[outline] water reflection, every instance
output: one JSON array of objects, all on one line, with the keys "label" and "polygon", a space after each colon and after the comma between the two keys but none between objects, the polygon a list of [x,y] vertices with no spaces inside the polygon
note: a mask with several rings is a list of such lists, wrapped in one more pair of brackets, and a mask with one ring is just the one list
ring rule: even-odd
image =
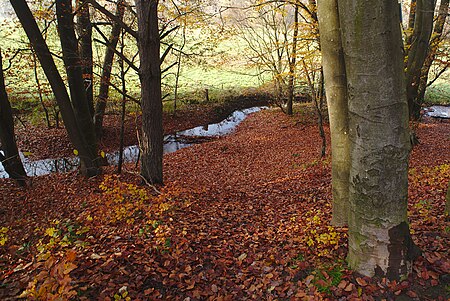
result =
[{"label": "water reflection", "polygon": [[441,106],[435,105],[437,106],[433,106],[424,109],[426,117],[427,116],[438,118],[443,118],[447,119],[450,118],[450,106]]},{"label": "water reflection", "polygon": [[[268,107],[254,107],[233,112],[229,117],[219,123],[212,124],[198,127],[179,132],[173,135],[166,135],[164,138],[164,153],[171,153],[199,142],[202,139],[196,139],[193,137],[205,137],[222,136],[228,134],[235,129],[237,125],[243,121],[249,114],[259,111]],[[57,172],[69,172],[77,169],[79,164],[79,157],[69,158],[48,159],[32,161],[27,158],[21,153],[20,155],[25,169],[28,176],[39,176]],[[136,162],[139,156],[139,147],[136,145],[125,147],[123,153],[123,161],[126,163]],[[109,165],[117,165],[119,160],[119,151],[111,153],[105,155]],[[8,176],[2,164],[0,164],[0,178],[7,178]]]}]

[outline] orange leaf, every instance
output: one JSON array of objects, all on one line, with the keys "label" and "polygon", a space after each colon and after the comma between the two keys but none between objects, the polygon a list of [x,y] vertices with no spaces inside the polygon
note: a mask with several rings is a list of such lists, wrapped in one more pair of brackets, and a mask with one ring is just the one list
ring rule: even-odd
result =
[{"label": "orange leaf", "polygon": [[367,282],[362,278],[358,277],[357,276],[356,281],[359,285],[363,287],[367,286]]}]

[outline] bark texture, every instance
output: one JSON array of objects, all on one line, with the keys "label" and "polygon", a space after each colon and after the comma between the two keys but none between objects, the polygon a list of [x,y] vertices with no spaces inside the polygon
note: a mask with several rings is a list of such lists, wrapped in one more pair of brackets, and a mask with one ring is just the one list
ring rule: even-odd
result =
[{"label": "bark texture", "polygon": [[349,132],[351,160],[349,199],[349,249],[348,260],[350,267],[363,275],[372,276],[376,274],[386,275],[393,280],[409,273],[414,249],[407,224],[408,162],[410,147],[408,120],[408,109],[405,91],[402,45],[398,2],[389,0],[372,1],[364,0],[340,0],[339,5],[339,12],[342,35],[348,86],[349,118]]},{"label": "bark texture", "polygon": [[450,181],[448,184],[448,188],[446,196],[446,202],[445,211],[447,214],[448,216],[450,213]]},{"label": "bark texture", "polygon": [[418,92],[420,81],[421,71],[428,54],[430,39],[433,28],[433,21],[435,4],[435,0],[417,0],[415,14],[414,27],[410,42],[411,44],[407,53],[406,79],[407,99],[408,99],[409,113],[412,120],[418,120],[420,116],[421,102],[418,98]]},{"label": "bark texture", "polygon": [[430,46],[429,50],[428,55],[422,67],[419,86],[417,100],[422,104],[424,100],[426,89],[428,85],[429,72],[432,65],[435,60],[437,54],[441,43],[443,39],[443,32],[447,17],[449,13],[449,0],[441,0],[437,19],[435,22],[432,36],[430,42]]},{"label": "bark texture", "polygon": [[[109,95],[109,91],[110,81],[115,52],[119,39],[119,35],[122,28],[119,22],[114,22],[111,31],[109,39],[109,47],[106,49],[104,58],[98,98],[98,102],[96,104],[94,119],[95,126],[97,137],[102,137],[103,122],[106,106]],[[116,13],[116,17],[122,22],[125,10],[124,0],[119,0],[117,3]]]},{"label": "bark texture", "polygon": [[289,69],[288,92],[288,98],[286,106],[286,113],[291,116],[293,113],[294,89],[295,91],[295,72],[296,68],[297,50],[298,39],[299,23],[299,6],[296,2],[294,5],[294,28],[292,44],[292,51],[291,56],[289,59]]},{"label": "bark texture", "polygon": [[88,2],[85,0],[78,0],[77,18],[78,24],[77,28],[79,39],[79,50],[80,56],[82,63],[82,68],[84,84],[87,99],[91,118],[94,114],[93,97],[93,61],[92,38],[92,26],[90,18],[90,14]]},{"label": "bark texture", "polygon": [[99,172],[95,162],[97,153],[92,153],[79,124],[68,93],[47,45],[25,0],[15,0],[10,2],[34,49],[55,96],[57,102],[64,122],[65,128],[71,141],[76,149],[78,150],[81,163],[81,173],[86,176],[90,176]]},{"label": "bark texture", "polygon": [[[14,124],[11,106],[7,94],[4,79],[3,68],[0,71],[0,139],[2,154],[0,152],[0,159],[2,164],[9,176],[17,181],[22,186],[26,186],[27,182],[27,176],[21,160],[19,154],[15,138],[14,128]],[[0,50],[0,68],[2,65],[2,56]]]},{"label": "bark texture", "polygon": [[139,74],[141,85],[142,128],[141,151],[142,149],[141,166],[141,176],[147,181],[153,184],[163,182],[162,162],[163,154],[163,137],[162,114],[161,83],[160,56],[160,40],[158,26],[158,0],[137,0],[136,5],[138,24],[138,43],[140,62],[140,69]]},{"label": "bark texture", "polygon": [[71,0],[58,0],[56,3],[56,9],[58,24],[58,28],[63,54],[63,59],[67,75],[72,104],[80,129],[83,134],[89,156],[87,160],[82,160],[82,169],[87,171],[88,176],[96,175],[99,171],[99,165],[100,161],[97,157],[97,141],[92,118],[83,79],[83,69],[84,65],[81,60],[78,51],[78,46],[73,19]]},{"label": "bark texture", "polygon": [[322,56],[322,61],[329,117],[331,137],[332,167],[333,211],[332,224],[339,226],[347,225],[350,158],[348,119],[347,85],[344,56],[342,48],[337,0],[323,0],[318,2],[318,6],[317,10],[319,21],[320,40]]}]

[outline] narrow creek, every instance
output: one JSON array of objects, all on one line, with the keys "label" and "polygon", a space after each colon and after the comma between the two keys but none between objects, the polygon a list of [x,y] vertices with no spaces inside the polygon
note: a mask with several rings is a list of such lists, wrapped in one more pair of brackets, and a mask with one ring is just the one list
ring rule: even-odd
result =
[{"label": "narrow creek", "polygon": [[[251,114],[267,108],[268,107],[254,107],[235,111],[225,119],[218,123],[201,126],[164,136],[164,153],[171,153],[194,144],[201,142],[201,138],[223,136],[232,132],[247,116]],[[20,153],[23,164],[28,176],[32,177],[44,175],[57,172],[69,172],[77,169],[79,164],[79,158],[75,157],[65,158],[47,159],[32,161]],[[136,162],[139,156],[139,146],[133,145],[124,148],[123,155],[123,161],[126,163]],[[119,151],[105,154],[109,165],[117,165],[119,160]],[[0,178],[8,178],[9,176],[0,162]]]}]

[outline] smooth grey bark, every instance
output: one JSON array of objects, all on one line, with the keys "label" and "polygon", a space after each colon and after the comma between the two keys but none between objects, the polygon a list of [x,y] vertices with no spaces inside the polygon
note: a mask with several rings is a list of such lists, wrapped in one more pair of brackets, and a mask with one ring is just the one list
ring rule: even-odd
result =
[{"label": "smooth grey bark", "polygon": [[[16,142],[14,128],[14,124],[11,106],[7,94],[4,78],[3,69],[1,69],[0,72],[0,144],[1,142],[0,148],[3,152],[3,154],[0,153],[0,160],[5,170],[11,178],[16,180],[19,185],[23,186],[27,186],[27,176],[21,160]],[[0,49],[0,68],[2,68],[2,55]]]},{"label": "smooth grey bark", "polygon": [[410,42],[411,44],[407,52],[406,75],[406,85],[409,110],[409,115],[412,120],[418,120],[420,116],[421,102],[418,98],[418,92],[422,67],[428,54],[430,39],[433,28],[433,21],[435,4],[435,0],[417,0],[415,14],[414,27]]},{"label": "smooth grey bark", "polygon": [[92,176],[98,172],[96,161],[97,154],[92,152],[81,128],[64,83],[54,61],[50,51],[28,6],[26,0],[15,0],[10,2],[20,22],[23,27],[30,42],[35,51],[54,94],[60,110],[68,136],[74,147],[78,150],[81,163],[81,173],[86,176]]},{"label": "smooth grey bark", "polygon": [[[119,22],[115,22],[114,21],[111,31],[109,39],[109,47],[106,48],[101,77],[99,91],[98,100],[96,104],[94,117],[94,121],[97,138],[102,136],[104,113],[105,115],[106,106],[109,94],[110,81],[115,52],[119,39],[119,35],[122,28]],[[118,0],[116,10],[116,18],[122,22],[125,10],[124,0]]]},{"label": "smooth grey bark", "polygon": [[331,140],[332,168],[332,185],[333,199],[332,224],[338,226],[343,226],[347,224],[348,208],[349,179],[350,161],[350,150],[348,120],[347,85],[344,56],[342,48],[337,0],[323,0],[318,2],[317,12],[318,14],[321,50],[322,54],[322,62],[325,84],[326,95],[329,117]]},{"label": "smooth grey bark", "polygon": [[403,66],[402,40],[400,26],[399,8],[397,1],[387,0],[374,1],[366,0],[339,0],[339,11],[348,87],[350,156],[351,160],[349,198],[349,245],[348,262],[350,267],[361,274],[368,276],[381,275],[395,280],[411,272],[411,265],[416,249],[411,239],[407,217],[408,179],[408,159],[411,146],[409,136],[408,113]]},{"label": "smooth grey bark", "polygon": [[150,183],[155,184],[162,184],[163,180],[162,160],[163,158],[163,137],[162,114],[161,83],[160,54],[160,39],[158,25],[158,0],[137,0],[136,5],[138,25],[138,44],[140,61],[139,76],[141,84],[142,131],[141,148],[142,152],[141,161],[141,176]]}]

